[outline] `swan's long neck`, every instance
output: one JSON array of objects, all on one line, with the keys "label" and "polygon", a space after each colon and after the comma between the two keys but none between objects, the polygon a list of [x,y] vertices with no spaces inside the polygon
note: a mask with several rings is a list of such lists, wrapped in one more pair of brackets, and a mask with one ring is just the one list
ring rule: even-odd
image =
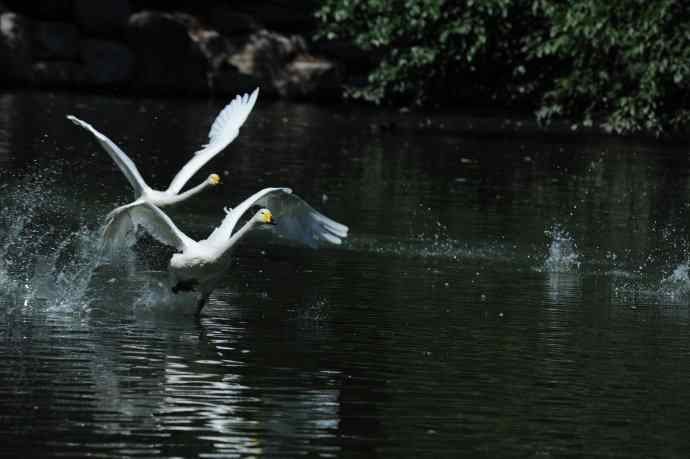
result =
[{"label": "swan's long neck", "polygon": [[211,186],[209,182],[206,180],[194,187],[187,190],[187,191],[177,194],[172,197],[170,202],[171,204],[180,202],[185,200],[199,193],[209,186]]},{"label": "swan's long neck", "polygon": [[252,219],[245,223],[245,224],[220,246],[220,253],[225,254],[247,234],[256,224]]}]

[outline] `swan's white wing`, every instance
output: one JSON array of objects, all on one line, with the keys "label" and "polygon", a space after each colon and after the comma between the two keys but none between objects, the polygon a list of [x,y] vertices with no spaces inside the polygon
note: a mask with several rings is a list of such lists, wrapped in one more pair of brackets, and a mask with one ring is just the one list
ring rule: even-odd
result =
[{"label": "swan's white wing", "polygon": [[181,251],[195,244],[195,242],[176,227],[170,218],[160,209],[156,206],[148,202],[144,202],[128,209],[129,216],[134,225],[140,225],[145,228],[147,232],[161,243],[172,246]]},{"label": "swan's white wing", "polygon": [[148,187],[131,159],[113,142],[107,137],[98,131],[89,124],[79,119],[72,115],[66,117],[75,124],[90,132],[94,136],[101,146],[110,156],[117,165],[133,187],[136,196],[140,196]]},{"label": "swan's white wing", "polygon": [[206,239],[212,244],[217,244],[229,238],[242,215],[252,206],[259,206],[268,208],[273,214],[276,224],[273,229],[278,235],[314,248],[325,242],[340,244],[343,238],[347,237],[348,227],[332,220],[314,209],[288,188],[268,188],[258,192],[228,213],[220,226]]},{"label": "swan's white wing", "polygon": [[129,247],[136,243],[136,229],[140,224],[156,239],[160,242],[177,248],[181,250],[191,240],[177,228],[167,215],[154,205],[143,201],[138,201],[116,208],[107,215],[103,231],[103,242],[102,247],[105,253],[112,256],[115,251],[123,247]]},{"label": "swan's white wing", "polygon": [[209,132],[209,143],[194,154],[193,158],[186,163],[173,179],[167,191],[173,193],[179,193],[184,186],[195,173],[236,138],[239,134],[239,130],[252,110],[258,97],[259,87],[250,94],[237,95],[234,100],[223,109],[216,118]]},{"label": "swan's white wing", "polygon": [[128,209],[133,206],[139,204],[135,203],[130,203],[119,207],[110,212],[106,218],[102,233],[101,253],[111,259],[115,258],[122,248],[130,247],[136,242],[135,233],[136,227],[132,221],[129,214]]},{"label": "swan's white wing", "polygon": [[280,190],[285,190],[283,191],[289,193],[292,191],[288,188],[266,188],[257,192],[231,210],[226,210],[226,216],[221,223],[209,236],[206,241],[213,245],[218,245],[230,238],[237,224],[246,211],[254,205],[260,199],[266,194]]},{"label": "swan's white wing", "polygon": [[116,208],[107,215],[103,229],[103,241],[106,246],[113,250],[123,246],[132,246],[136,240],[132,237],[136,228],[130,216],[129,211],[132,207],[139,205],[139,201],[127,204]]},{"label": "swan's white wing", "polygon": [[343,238],[347,237],[349,231],[348,227],[329,218],[317,211],[301,198],[290,192],[280,191],[267,194],[257,201],[257,205],[268,208],[272,213],[276,221],[275,231],[278,235],[314,248],[319,246],[326,242],[334,244],[341,244]]}]

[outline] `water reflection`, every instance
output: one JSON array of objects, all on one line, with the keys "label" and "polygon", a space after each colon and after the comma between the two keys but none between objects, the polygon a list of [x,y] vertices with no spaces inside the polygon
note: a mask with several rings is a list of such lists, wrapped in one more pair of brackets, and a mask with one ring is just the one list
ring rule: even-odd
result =
[{"label": "water reflection", "polygon": [[4,164],[9,162],[11,155],[10,147],[12,143],[11,135],[14,131],[12,124],[12,115],[16,112],[13,108],[12,103],[14,99],[10,94],[0,94],[0,164]]},{"label": "water reflection", "polygon": [[[15,343],[19,354],[10,355],[11,346],[4,346],[3,393],[18,395],[4,406],[16,413],[8,419],[19,426],[31,421],[25,416],[58,410],[62,412],[62,424],[88,430],[91,444],[101,444],[113,453],[124,454],[136,447],[151,455],[164,454],[167,449],[161,442],[178,444],[176,454],[250,454],[291,452],[294,438],[332,438],[339,426],[339,371],[296,369],[284,364],[300,357],[266,355],[246,342],[244,327],[207,319],[199,323],[158,319],[151,321],[132,316],[77,318],[54,313],[33,318],[28,326],[11,318],[3,343]],[[66,440],[51,442],[55,451],[64,454],[79,451],[78,447]],[[43,381],[51,388],[44,396],[34,388],[37,381]],[[61,367],[57,375],[42,364],[47,358]],[[317,441],[311,447],[325,452],[334,448],[326,442],[321,447]],[[35,428],[49,427],[51,419],[43,417]],[[27,402],[34,407],[28,414],[22,409]]]},{"label": "water reflection", "polygon": [[559,305],[575,304],[581,302],[583,284],[581,275],[577,273],[547,272],[545,275],[547,296],[549,303]]}]

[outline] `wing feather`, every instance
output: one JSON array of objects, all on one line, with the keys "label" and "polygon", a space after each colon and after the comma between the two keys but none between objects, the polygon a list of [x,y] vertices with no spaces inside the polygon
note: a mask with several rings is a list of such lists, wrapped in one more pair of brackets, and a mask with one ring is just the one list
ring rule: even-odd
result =
[{"label": "wing feather", "polygon": [[213,123],[209,132],[209,142],[190,159],[182,168],[173,179],[167,191],[178,194],[184,186],[198,170],[234,140],[238,136],[240,128],[244,123],[255,105],[260,88],[256,88],[251,95],[246,94],[242,96],[238,95],[218,115]]},{"label": "wing feather", "polygon": [[66,117],[75,124],[90,132],[96,139],[101,146],[110,156],[128,180],[133,188],[136,196],[140,196],[143,192],[149,188],[141,176],[136,166],[132,160],[113,142],[109,138],[98,131],[89,124],[72,115]]},{"label": "wing feather", "polygon": [[174,247],[181,251],[197,243],[179,230],[169,217],[158,207],[148,202],[142,202],[141,204],[131,207],[127,211],[134,225],[141,225],[153,237],[161,243]]},{"label": "wing feather", "polygon": [[105,221],[102,232],[101,253],[111,259],[116,258],[122,248],[131,247],[136,242],[135,233],[136,227],[132,221],[127,210],[132,206],[138,203],[130,203],[130,204],[118,207],[108,214]]},{"label": "wing feather", "polygon": [[276,234],[287,239],[315,248],[326,242],[333,244],[341,244],[343,239],[347,237],[349,231],[348,227],[329,218],[317,211],[301,198],[293,193],[289,188],[266,188],[256,193],[229,212],[219,227],[214,230],[206,241],[212,244],[218,244],[231,237],[237,224],[246,211],[253,206],[267,207],[274,215],[276,226],[272,228]]},{"label": "wing feather", "polygon": [[291,193],[290,188],[266,188],[257,192],[245,200],[230,211],[226,211],[226,215],[221,223],[209,236],[206,240],[213,245],[217,245],[228,239],[232,236],[234,229],[239,221],[248,209],[249,209],[266,194],[280,190],[283,190],[284,192]]}]

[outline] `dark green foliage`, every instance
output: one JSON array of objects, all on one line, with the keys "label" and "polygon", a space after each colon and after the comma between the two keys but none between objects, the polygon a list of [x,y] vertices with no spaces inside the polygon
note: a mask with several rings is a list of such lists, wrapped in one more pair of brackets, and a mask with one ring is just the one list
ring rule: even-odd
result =
[{"label": "dark green foliage", "polygon": [[687,2],[672,0],[648,1],[614,0],[610,1],[578,0],[566,6],[545,1],[537,10],[549,19],[549,27],[542,36],[533,34],[529,46],[531,58],[554,57],[564,64],[554,75],[553,86],[544,92],[544,104],[538,114],[544,116],[560,112],[581,117],[587,124],[600,113],[603,117],[604,127],[615,132],[628,132],[645,131],[659,133],[663,130],[681,128],[688,124],[690,103],[690,9]]},{"label": "dark green foliage", "polygon": [[641,0],[572,0],[568,2],[541,0],[460,0],[324,0],[317,15],[321,22],[321,37],[352,39],[359,47],[380,57],[380,64],[370,72],[367,86],[349,89],[349,95],[379,102],[384,101],[411,103],[495,103],[505,105],[516,102],[536,108],[538,119],[547,121],[555,115],[567,115],[589,126],[596,122],[608,130],[623,133],[643,131],[658,133],[687,126],[690,119],[690,8],[684,0],[645,1]]},{"label": "dark green foliage", "polygon": [[513,25],[505,19],[518,13],[510,10],[514,7],[514,0],[493,0],[457,2],[446,2],[442,0],[325,0],[317,15],[322,23],[322,37],[353,39],[360,48],[380,55],[380,65],[370,73],[368,86],[352,91],[352,95],[379,102],[383,100],[394,99],[422,103],[437,97],[460,98],[475,94],[482,84],[478,74],[493,73],[495,77],[510,71],[514,42],[518,34],[512,31]]}]

